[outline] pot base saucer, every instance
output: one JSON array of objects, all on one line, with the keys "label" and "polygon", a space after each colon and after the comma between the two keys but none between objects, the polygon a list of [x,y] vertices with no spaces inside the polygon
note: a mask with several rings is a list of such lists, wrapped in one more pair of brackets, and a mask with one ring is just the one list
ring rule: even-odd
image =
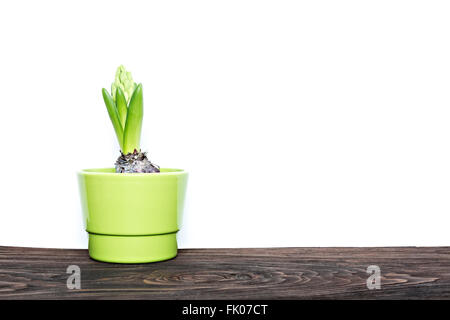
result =
[{"label": "pot base saucer", "polygon": [[142,235],[135,236],[109,235],[89,233],[89,254],[92,259],[104,262],[117,263],[146,263],[167,260],[174,258],[177,254],[177,249],[176,232],[157,235]]}]

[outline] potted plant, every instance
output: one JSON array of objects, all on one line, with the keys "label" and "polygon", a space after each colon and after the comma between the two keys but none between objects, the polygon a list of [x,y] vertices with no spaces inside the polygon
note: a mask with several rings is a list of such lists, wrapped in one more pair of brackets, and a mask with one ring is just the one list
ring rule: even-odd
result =
[{"label": "potted plant", "polygon": [[176,234],[180,227],[188,175],[183,169],[160,168],[149,161],[145,152],[140,150],[140,140],[143,116],[143,87],[134,82],[130,73],[121,65],[117,70],[114,83],[111,88],[111,95],[106,89],[102,90],[103,98],[121,150],[114,168],[86,169],[78,173],[79,188],[85,227],[89,235],[89,254],[94,260],[119,263],[141,263],[165,260],[175,257],[177,253]]}]

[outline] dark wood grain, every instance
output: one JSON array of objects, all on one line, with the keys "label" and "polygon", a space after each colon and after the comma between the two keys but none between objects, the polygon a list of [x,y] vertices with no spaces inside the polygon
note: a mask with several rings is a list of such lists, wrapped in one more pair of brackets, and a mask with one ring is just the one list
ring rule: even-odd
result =
[{"label": "dark wood grain", "polygon": [[[433,299],[450,298],[450,247],[355,248],[274,248],[242,249],[192,249],[180,250],[177,258],[160,263],[126,265],[102,263],[91,260],[86,250],[46,249],[11,247],[0,247],[0,299],[378,299]],[[78,265],[81,269],[81,290],[67,290],[66,281],[69,276],[65,271],[69,265]],[[381,290],[367,290],[366,283],[368,276],[366,270],[369,265],[378,265],[381,269]]]}]

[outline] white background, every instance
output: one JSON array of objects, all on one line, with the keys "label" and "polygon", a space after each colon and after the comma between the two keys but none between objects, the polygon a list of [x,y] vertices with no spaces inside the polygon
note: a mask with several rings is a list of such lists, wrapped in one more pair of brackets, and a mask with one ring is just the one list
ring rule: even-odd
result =
[{"label": "white background", "polygon": [[5,1],[0,3],[0,245],[56,247],[86,247],[78,195],[76,171],[83,168],[111,166],[118,155],[118,145],[101,96],[101,87],[109,88],[117,66],[123,63],[144,86],[145,112],[142,148],[148,150],[152,161],[164,167],[182,167],[190,172],[184,226],[179,235],[179,247],[342,246],[450,245],[450,189],[450,4],[445,1],[206,1],[41,1]]}]

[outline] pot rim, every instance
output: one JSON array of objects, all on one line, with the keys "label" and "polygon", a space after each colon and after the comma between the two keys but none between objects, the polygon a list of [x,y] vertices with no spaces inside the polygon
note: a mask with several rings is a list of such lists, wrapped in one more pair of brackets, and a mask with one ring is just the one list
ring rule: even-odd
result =
[{"label": "pot rim", "polygon": [[185,170],[176,168],[159,168],[162,170],[169,170],[157,173],[125,173],[107,172],[115,169],[112,167],[107,167],[105,168],[99,168],[83,169],[77,172],[80,175],[88,175],[111,176],[131,176],[136,177],[140,176],[144,177],[155,176],[178,175],[183,175],[188,173]]}]

